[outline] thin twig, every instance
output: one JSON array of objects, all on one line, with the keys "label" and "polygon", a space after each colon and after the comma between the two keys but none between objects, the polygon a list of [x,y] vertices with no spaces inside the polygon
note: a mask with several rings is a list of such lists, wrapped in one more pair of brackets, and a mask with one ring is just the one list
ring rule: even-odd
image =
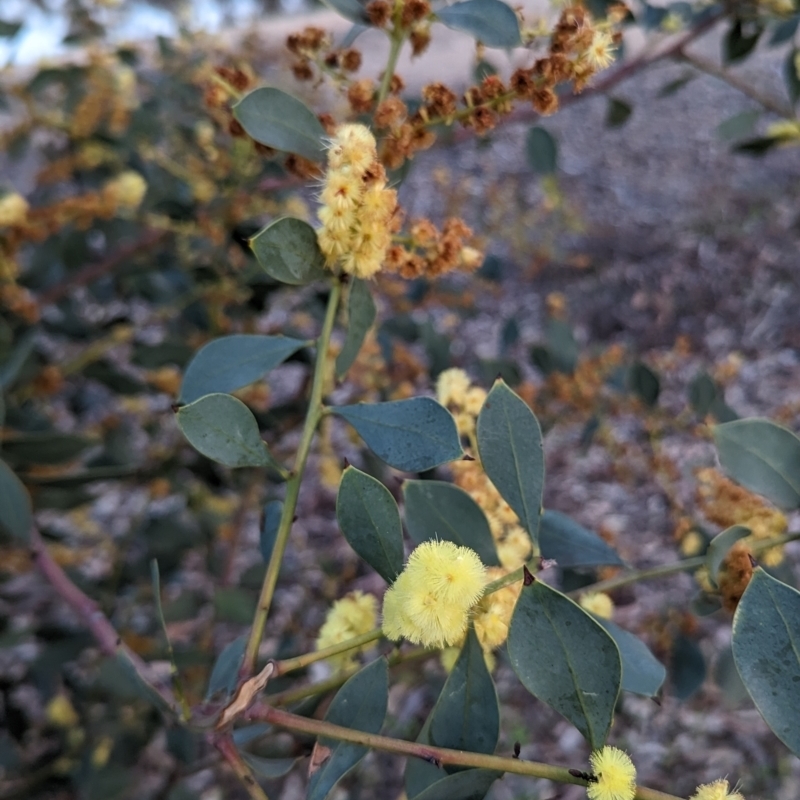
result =
[{"label": "thin twig", "polygon": [[142,681],[155,691],[167,706],[174,710],[177,706],[172,690],[164,685],[152,672],[150,665],[124,643],[118,633],[100,609],[96,602],[86,595],[73,583],[60,566],[52,558],[37,528],[32,527],[30,535],[32,545],[31,553],[36,566],[55,591],[73,610],[93,635],[101,652],[110,657],[120,657],[128,661]]},{"label": "thin twig", "polygon": [[794,114],[791,108],[763,95],[747,81],[734,75],[727,70],[707,59],[695,54],[682,50],[677,56],[700,71],[713,77],[727,84],[761,105],[767,110],[779,116],[789,119],[793,118]]},{"label": "thin twig", "polygon": [[226,734],[216,739],[214,745],[246,788],[252,800],[270,800],[266,794],[257,782],[248,766],[241,757],[230,735]]}]

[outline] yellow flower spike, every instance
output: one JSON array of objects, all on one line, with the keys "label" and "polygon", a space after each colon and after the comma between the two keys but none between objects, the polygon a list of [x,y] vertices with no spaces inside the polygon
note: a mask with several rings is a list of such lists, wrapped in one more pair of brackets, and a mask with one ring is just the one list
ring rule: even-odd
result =
[{"label": "yellow flower spike", "polygon": [[729,790],[728,780],[720,779],[712,783],[700,785],[689,800],[746,800],[739,792]]},{"label": "yellow flower spike", "polygon": [[587,787],[587,795],[590,800],[633,800],[636,792],[636,770],[629,756],[623,751],[617,748],[607,746],[590,754],[590,763],[592,768],[594,779]]}]

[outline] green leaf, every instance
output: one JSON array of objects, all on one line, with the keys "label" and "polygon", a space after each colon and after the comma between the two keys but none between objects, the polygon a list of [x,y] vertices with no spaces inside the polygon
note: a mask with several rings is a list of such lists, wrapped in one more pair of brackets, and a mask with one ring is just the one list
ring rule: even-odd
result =
[{"label": "green leaf", "polygon": [[525,151],[528,164],[534,172],[542,175],[553,174],[557,168],[557,143],[551,134],[542,127],[534,126],[528,132],[526,139]]},{"label": "green leaf", "polygon": [[[367,666],[349,679],[335,696],[324,718],[330,723],[369,733],[379,733],[386,713],[388,697],[388,670],[386,658],[380,658]],[[320,737],[319,743],[331,750],[329,757],[310,777],[306,800],[324,800],[338,780],[356,765],[368,753],[368,747]]]},{"label": "green leaf", "polygon": [[800,49],[796,48],[792,48],[788,53],[784,65],[784,78],[789,98],[792,106],[796,105],[800,97],[800,75],[798,75],[798,60],[800,57]]},{"label": "green leaf", "polygon": [[596,622],[601,625],[617,644],[622,662],[622,690],[646,696],[653,697],[657,695],[666,677],[666,668],[655,657],[641,639],[622,628],[612,621],[592,615]]},{"label": "green leaf", "polygon": [[732,546],[738,541],[752,534],[751,530],[745,526],[739,525],[735,525],[723,531],[713,538],[709,544],[706,553],[706,559],[705,563],[711,580],[717,586],[717,578],[721,565]]},{"label": "green leaf", "polygon": [[259,542],[260,552],[265,563],[269,563],[277,536],[279,525],[283,510],[283,502],[275,499],[265,504],[264,509],[262,529],[260,533]]},{"label": "green leaf", "polygon": [[232,641],[221,651],[212,669],[206,694],[206,700],[210,700],[214,696],[221,692],[226,699],[231,696],[236,688],[238,681],[238,673],[244,658],[248,639],[248,634],[243,634]]},{"label": "green leaf", "polygon": [[662,87],[657,94],[657,97],[661,98],[670,96],[678,92],[696,77],[696,73],[692,72],[688,72],[681,77],[669,82]]},{"label": "green leaf", "polygon": [[713,379],[707,372],[704,371],[697,374],[692,380],[688,389],[689,402],[692,408],[698,416],[703,417],[709,414],[711,408],[719,393],[719,389],[716,383]]},{"label": "green leaf", "polygon": [[449,412],[433,399],[424,397],[405,400],[334,407],[330,410],[351,424],[374,453],[392,467],[409,472],[418,472],[431,469],[440,464],[459,458],[463,453],[454,420]]},{"label": "green leaf", "polygon": [[633,111],[632,106],[628,103],[617,98],[609,97],[608,101],[605,124],[608,127],[614,128],[623,126],[627,122]]},{"label": "green leaf", "polygon": [[33,522],[31,500],[26,488],[5,462],[0,460],[0,526],[8,532],[14,538],[26,543],[29,541],[30,532]]},{"label": "green leaf", "polygon": [[354,279],[351,285],[348,302],[348,326],[345,342],[336,359],[336,374],[338,378],[343,377],[355,360],[363,344],[364,340],[376,317],[376,308],[366,281]]},{"label": "green leaf", "polygon": [[761,156],[778,145],[782,140],[779,138],[768,136],[756,137],[745,141],[738,144],[733,148],[733,152],[741,153],[755,157]]},{"label": "green leaf", "polygon": [[660,381],[656,373],[645,364],[637,361],[630,367],[627,377],[627,381],[630,391],[634,394],[646,405],[653,408],[657,403],[660,392]]},{"label": "green leaf", "polygon": [[281,336],[238,334],[223,337],[210,341],[199,350],[188,365],[184,374],[180,394],[180,402],[187,404],[213,393],[230,393],[258,380],[307,343],[302,340]]},{"label": "green leaf", "polygon": [[268,451],[266,443],[261,439],[256,419],[244,403],[228,394],[210,394],[180,408],[177,413],[178,424],[190,444],[202,454],[213,460],[230,467],[263,466],[275,466],[274,461]]},{"label": "green leaf", "polygon": [[252,769],[254,773],[260,777],[268,779],[274,779],[282,777],[289,773],[295,765],[299,759],[290,757],[284,758],[265,758],[257,756],[239,749],[239,753],[245,763]]},{"label": "green leaf", "polygon": [[268,275],[277,281],[291,285],[304,285],[323,278],[331,273],[325,271],[325,259],[319,247],[315,230],[306,222],[290,217],[283,217],[265,227],[248,241],[258,262]]},{"label": "green leaf", "polygon": [[342,533],[355,552],[379,573],[390,585],[402,570],[404,557],[401,520],[396,502],[386,487],[374,478],[349,465],[345,470],[339,486],[336,507],[337,518]]},{"label": "green leaf", "polygon": [[3,451],[10,461],[28,464],[60,464],[72,460],[88,447],[99,442],[82,436],[50,431],[19,434],[13,435],[3,441]]},{"label": "green leaf", "polygon": [[447,776],[433,783],[416,795],[408,795],[409,800],[482,800],[488,793],[491,786],[503,773],[485,769],[468,769]]},{"label": "green leaf", "polygon": [[366,12],[365,7],[366,4],[362,4],[359,0],[323,0],[323,2],[338,13],[344,18],[361,25],[370,25],[369,16]]},{"label": "green leaf", "polygon": [[239,586],[216,589],[213,600],[215,615],[217,619],[240,624],[247,624],[251,622],[256,609],[256,599],[252,591]]},{"label": "green leaf", "polygon": [[705,660],[698,644],[680,633],[674,640],[670,660],[670,669],[673,694],[680,700],[685,700],[692,696],[702,685],[705,680],[706,672]]},{"label": "green leaf", "polygon": [[713,428],[714,439],[721,465],[728,475],[746,488],[765,496],[779,507],[793,509],[800,506],[800,439],[789,430],[766,419],[745,419],[718,425]]},{"label": "green leaf", "polygon": [[0,19],[0,38],[13,38],[19,31],[23,25],[22,21],[12,21]]},{"label": "green leaf", "polygon": [[762,112],[758,110],[750,110],[735,115],[727,119],[718,125],[716,129],[717,136],[723,141],[730,142],[743,138],[751,134],[755,128],[756,124],[760,118]]},{"label": "green leaf", "polygon": [[757,568],[736,610],[733,621],[733,653],[737,669],[749,693],[764,719],[775,734],[795,755],[800,755],[800,693],[796,690],[800,682],[800,593],[769,575],[762,568]]},{"label": "green leaf", "polygon": [[734,63],[743,60],[756,46],[764,27],[758,22],[751,22],[746,25],[740,19],[736,19],[724,38],[723,43],[723,60],[728,64]]},{"label": "green leaf", "polygon": [[511,621],[508,642],[508,651],[513,669],[528,690],[568,719],[588,741],[593,751],[603,746],[611,725],[622,678],[622,663],[618,647],[603,627],[571,600],[535,578],[530,585],[523,588]]},{"label": "green leaf", "polygon": [[9,356],[0,366],[0,390],[5,390],[12,386],[34,349],[38,335],[38,328],[31,328],[22,335],[15,345]]},{"label": "green leaf", "polygon": [[580,351],[571,327],[565,320],[551,318],[546,321],[545,332],[545,345],[533,345],[530,354],[531,362],[546,375],[556,372],[561,372],[565,374],[572,374],[577,364]]},{"label": "green leaf", "polygon": [[515,12],[506,4],[498,0],[464,0],[437,10],[436,14],[439,20],[449,28],[466,32],[488,47],[515,47],[521,44],[519,21]]},{"label": "green leaf", "polygon": [[110,658],[107,663],[113,664],[118,674],[120,681],[130,693],[153,704],[164,713],[172,715],[174,711],[153,686],[143,678],[129,658],[123,652],[118,651],[115,657]]},{"label": "green leaf", "polygon": [[800,23],[800,14],[795,14],[794,16],[779,23],[774,29],[773,34],[769,41],[770,46],[777,46],[793,39]]},{"label": "green leaf", "polygon": [[533,541],[535,550],[538,551],[538,538],[544,478],[544,461],[541,431],[537,419],[525,402],[501,381],[497,381],[487,396],[478,418],[477,427],[477,440],[480,459],[486,474],[515,513]]},{"label": "green leaf", "polygon": [[592,567],[602,565],[615,565],[624,566],[624,562],[612,547],[594,533],[563,513],[546,509],[541,515],[539,534],[539,545],[542,558],[555,560],[560,568]]},{"label": "green leaf", "polygon": [[263,144],[279,150],[294,153],[312,161],[321,161],[324,153],[324,145],[325,131],[315,114],[298,99],[276,88],[262,87],[251,92],[239,101],[232,109],[234,116],[240,123],[250,137]]},{"label": "green leaf", "polygon": [[475,551],[485,566],[499,566],[500,564],[490,527],[483,511],[470,495],[453,484],[437,481],[420,481],[410,480],[403,484],[405,523],[409,534],[416,544],[433,539],[452,541],[459,545],[468,547]]},{"label": "green leaf", "polygon": [[474,630],[470,627],[464,645],[432,711],[429,732],[431,743],[439,747],[488,754],[493,753],[499,736],[499,705],[493,680],[486,666],[484,654]]}]

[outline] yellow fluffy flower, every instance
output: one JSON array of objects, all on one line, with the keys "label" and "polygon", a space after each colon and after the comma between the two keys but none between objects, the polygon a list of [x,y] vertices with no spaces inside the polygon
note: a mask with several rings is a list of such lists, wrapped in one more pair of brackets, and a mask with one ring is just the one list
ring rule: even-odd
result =
[{"label": "yellow fluffy flower", "polygon": [[636,770],[629,756],[623,751],[617,748],[607,746],[592,753],[590,759],[594,779],[587,787],[587,794],[590,800],[633,800],[636,792]]},{"label": "yellow fluffy flower", "polygon": [[729,785],[727,780],[720,779],[712,783],[700,785],[689,800],[744,800],[743,795],[735,791],[729,791]]},{"label": "yellow fluffy flower", "polygon": [[602,592],[589,592],[580,596],[579,601],[580,606],[585,610],[599,617],[606,619],[612,619],[614,610],[614,603],[608,595]]},{"label": "yellow fluffy flower", "polygon": [[470,385],[470,378],[464,370],[457,368],[451,368],[442,371],[437,378],[436,391],[438,402],[444,406],[449,406],[454,405],[460,407],[464,404]]},{"label": "yellow fluffy flower", "polygon": [[[473,622],[476,634],[481,645],[486,653],[502,645],[507,640],[511,618],[522,587],[522,582],[518,581],[483,597],[475,607],[473,615]],[[495,567],[487,569],[487,577],[491,582],[507,574],[505,569]]]},{"label": "yellow fluffy flower", "polygon": [[19,193],[12,192],[0,197],[0,227],[16,225],[21,225],[26,221],[29,208],[27,201]]},{"label": "yellow fluffy flower", "polygon": [[[317,650],[321,650],[348,640],[372,630],[376,624],[376,598],[360,591],[354,591],[334,603],[328,612],[326,619],[320,630],[316,644]],[[354,651],[348,651],[328,659],[332,664],[341,669],[351,666],[354,662]]]},{"label": "yellow fluffy flower", "polygon": [[474,551],[447,541],[427,541],[413,551],[404,570],[385,595],[383,609],[383,630],[387,638],[394,640],[404,638],[414,643],[435,647],[444,647],[458,642],[466,632],[471,608],[481,596],[485,582],[485,569]]}]

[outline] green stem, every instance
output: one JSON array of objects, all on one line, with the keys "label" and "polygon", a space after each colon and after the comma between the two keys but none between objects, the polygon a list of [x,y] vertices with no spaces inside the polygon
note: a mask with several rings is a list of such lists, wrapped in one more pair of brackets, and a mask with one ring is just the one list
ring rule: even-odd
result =
[{"label": "green stem", "polygon": [[[353,675],[362,669],[362,665],[357,665],[341,671],[326,680],[268,695],[266,699],[274,706],[287,706],[313,696],[324,694],[340,687]],[[438,651],[420,647],[400,653],[398,652],[388,658],[389,667],[436,655]]]},{"label": "green stem", "polygon": [[395,26],[390,36],[390,50],[385,71],[384,71],[378,93],[377,102],[379,104],[385,100],[388,95],[394,73],[405,36],[404,30],[396,25]]},{"label": "green stem", "polygon": [[333,281],[321,333],[317,340],[315,364],[308,410],[292,473],[287,481],[283,510],[271,556],[266,571],[240,673],[240,680],[245,680],[254,673],[257,656],[287,543],[295,515],[302,479],[316,428],[322,415],[322,396],[330,339],[342,292],[342,281],[337,278]]},{"label": "green stem", "polygon": [[[536,777],[574,785],[587,786],[587,781],[571,774],[569,769],[543,763],[436,747],[350,729],[320,720],[305,718],[280,709],[261,704],[249,711],[249,717],[291,730],[316,736],[323,736],[362,745],[370,748],[403,755],[418,757],[438,764],[480,768]],[[641,800],[681,800],[675,796],[644,787],[637,787],[636,799]]]},{"label": "green stem", "polygon": [[[706,556],[696,556],[669,564],[638,570],[633,570],[625,574],[601,581],[571,592],[570,597],[590,592],[610,591],[636,582],[658,578],[696,569],[704,565],[706,561]],[[748,543],[750,550],[755,554],[776,546],[780,546],[796,540],[800,539],[800,531],[787,533],[781,536]],[[522,579],[524,568],[520,568],[486,585],[484,595],[495,592]]]},{"label": "green stem", "polygon": [[365,645],[378,640],[382,637],[382,629],[378,628],[368,632],[320,650],[311,652],[292,658],[279,661],[275,663],[275,670],[272,675],[273,679],[278,676],[283,675],[289,672],[307,667],[311,664]]}]

